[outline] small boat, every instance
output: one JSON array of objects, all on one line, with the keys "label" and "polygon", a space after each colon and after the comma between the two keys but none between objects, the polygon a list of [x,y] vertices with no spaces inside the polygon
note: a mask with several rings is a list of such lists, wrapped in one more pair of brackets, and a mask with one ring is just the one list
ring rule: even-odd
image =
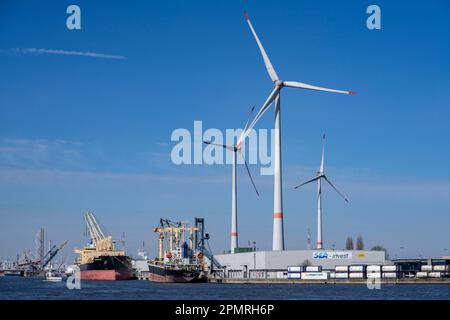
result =
[{"label": "small boat", "polygon": [[46,273],[46,276],[45,281],[52,282],[61,282],[63,278],[60,276],[58,276],[50,270]]},{"label": "small boat", "polygon": [[4,272],[4,276],[16,276],[21,277],[19,276],[24,276],[24,271],[22,270],[9,270]]}]

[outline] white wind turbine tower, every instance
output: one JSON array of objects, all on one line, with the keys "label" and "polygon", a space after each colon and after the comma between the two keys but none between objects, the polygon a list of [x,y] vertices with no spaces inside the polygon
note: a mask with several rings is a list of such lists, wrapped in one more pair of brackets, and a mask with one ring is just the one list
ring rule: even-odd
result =
[{"label": "white wind turbine tower", "polygon": [[315,177],[295,187],[295,189],[312,182],[317,181],[318,190],[317,205],[317,249],[323,249],[322,228],[322,201],[321,197],[322,193],[321,183],[321,179],[324,179],[344,200],[348,203],[348,199],[335,187],[327,177],[324,172],[324,155],[325,135],[323,135],[322,155],[321,160],[320,168]]},{"label": "white wind turbine tower", "polygon": [[282,191],[281,155],[281,115],[280,92],[282,88],[287,87],[338,93],[347,94],[356,94],[355,92],[331,89],[311,85],[299,82],[291,81],[284,81],[280,79],[270,61],[268,56],[253,27],[246,12],[245,18],[252,32],[261,53],[267,70],[271,79],[274,83],[274,88],[265,102],[245,132],[243,132],[238,141],[238,146],[240,145],[252,129],[269,107],[275,100],[275,127],[274,160],[274,200],[273,233],[273,250],[284,250],[283,212]]},{"label": "white wind turbine tower", "polygon": [[[230,145],[213,143],[209,141],[204,141],[205,144],[219,146],[224,148],[233,152],[232,161],[232,193],[231,214],[232,218],[231,229],[231,240],[230,249],[231,253],[234,253],[235,249],[238,248],[238,235],[237,212],[237,175],[236,171],[237,163],[237,153],[240,153],[244,161],[245,166],[249,177],[256,193],[259,197],[259,193],[250,172],[248,165],[244,156],[241,149],[241,144],[236,144]],[[254,106],[250,112],[247,119],[243,132],[247,129],[250,117],[254,109]]]}]

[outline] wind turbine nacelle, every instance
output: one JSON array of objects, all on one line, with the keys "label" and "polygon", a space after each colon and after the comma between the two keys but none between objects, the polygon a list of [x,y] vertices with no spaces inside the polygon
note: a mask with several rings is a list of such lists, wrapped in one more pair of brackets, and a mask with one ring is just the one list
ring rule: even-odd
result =
[{"label": "wind turbine nacelle", "polygon": [[284,86],[284,82],[281,80],[277,80],[274,82],[276,86],[280,87]]}]

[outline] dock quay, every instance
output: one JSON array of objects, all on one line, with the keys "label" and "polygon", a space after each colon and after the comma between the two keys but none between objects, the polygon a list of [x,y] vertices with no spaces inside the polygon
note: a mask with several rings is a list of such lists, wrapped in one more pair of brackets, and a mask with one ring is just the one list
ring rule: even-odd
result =
[{"label": "dock quay", "polygon": [[[338,279],[316,280],[289,279],[279,278],[260,279],[238,278],[216,278],[212,277],[208,279],[210,283],[235,284],[313,284],[322,285],[326,284],[337,285],[344,284],[367,285],[368,281],[372,284],[371,279]],[[419,278],[402,278],[398,279],[377,279],[381,285],[386,284],[450,284],[450,278],[421,279]]]}]

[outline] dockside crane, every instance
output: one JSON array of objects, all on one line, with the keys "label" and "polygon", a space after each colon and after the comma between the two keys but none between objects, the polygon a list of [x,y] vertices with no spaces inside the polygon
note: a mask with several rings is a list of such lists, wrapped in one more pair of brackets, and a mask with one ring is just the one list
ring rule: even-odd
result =
[{"label": "dockside crane", "polygon": [[[67,245],[68,241],[66,240],[57,247],[54,245],[47,253],[44,258],[44,261],[42,268],[45,268],[63,248]],[[46,260],[45,257],[49,256],[48,257]]]}]

